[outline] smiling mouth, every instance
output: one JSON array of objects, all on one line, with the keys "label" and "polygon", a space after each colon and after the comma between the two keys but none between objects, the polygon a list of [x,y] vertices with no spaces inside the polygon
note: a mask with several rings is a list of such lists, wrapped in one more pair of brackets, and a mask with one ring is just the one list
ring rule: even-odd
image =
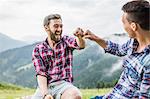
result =
[{"label": "smiling mouth", "polygon": [[56,35],[61,35],[61,33],[56,33]]},{"label": "smiling mouth", "polygon": [[55,35],[61,35],[61,33],[60,32],[56,32]]}]

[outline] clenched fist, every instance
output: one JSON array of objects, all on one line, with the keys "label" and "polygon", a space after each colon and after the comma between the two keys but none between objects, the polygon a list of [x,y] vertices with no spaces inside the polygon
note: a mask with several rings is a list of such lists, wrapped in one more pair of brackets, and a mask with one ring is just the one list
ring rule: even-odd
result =
[{"label": "clenched fist", "polygon": [[74,33],[75,36],[79,37],[83,37],[84,35],[83,36],[84,32],[81,28],[77,28],[75,32]]}]

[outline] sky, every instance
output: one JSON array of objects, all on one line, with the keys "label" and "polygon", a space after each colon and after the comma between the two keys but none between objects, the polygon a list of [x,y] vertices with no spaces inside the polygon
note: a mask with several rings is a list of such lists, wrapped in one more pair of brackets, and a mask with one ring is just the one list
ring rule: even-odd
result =
[{"label": "sky", "polygon": [[121,8],[124,3],[128,1],[126,0],[0,0],[0,33],[2,33],[10,37],[15,39],[29,42],[30,41],[36,41],[44,39],[47,36],[42,25],[44,17],[50,14],[57,13],[61,15],[62,17],[64,27],[63,28],[63,34],[66,35],[72,35],[76,28],[79,27],[83,28],[85,30],[89,29],[94,33],[102,37],[115,33],[123,33],[124,31],[122,27],[121,18],[122,13]]}]

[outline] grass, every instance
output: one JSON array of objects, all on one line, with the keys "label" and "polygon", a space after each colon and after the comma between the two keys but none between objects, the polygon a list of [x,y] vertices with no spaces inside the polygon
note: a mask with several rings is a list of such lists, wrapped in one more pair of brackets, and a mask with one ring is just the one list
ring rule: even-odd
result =
[{"label": "grass", "polygon": [[[31,95],[35,92],[35,89],[23,88],[18,90],[14,89],[16,90],[10,89],[3,89],[5,90],[0,89],[0,99],[21,99],[21,97]],[[103,95],[109,92],[111,89],[109,88],[105,89],[104,87],[104,89],[100,89],[99,91],[96,89],[81,89],[82,95],[83,95],[83,99],[90,99],[90,97],[97,95]]]},{"label": "grass", "polygon": [[[21,97],[26,96],[32,95],[35,91],[35,89],[25,88],[9,84],[10,85],[6,84],[1,84],[0,82],[0,99],[21,99]],[[81,89],[82,94],[83,98],[84,99],[90,99],[90,97],[97,95],[103,95],[109,92],[110,90],[111,92],[111,88],[106,88],[102,89],[99,89],[101,90],[95,89]]]},{"label": "grass", "polygon": [[26,89],[14,90],[10,89],[6,89],[2,90],[1,88],[0,93],[0,99],[21,99],[22,96],[26,96],[30,95],[34,93],[34,89],[28,89],[24,88]]},{"label": "grass", "polygon": [[0,99],[20,99],[20,97],[33,94],[35,90],[34,89],[24,88],[20,86],[12,85],[13,84],[0,83]]},{"label": "grass", "polygon": [[102,95],[106,94],[112,90],[111,88],[105,88],[103,89],[98,89],[100,90],[96,89],[81,89],[82,94],[83,98],[84,99],[91,99],[89,98],[97,95]]}]

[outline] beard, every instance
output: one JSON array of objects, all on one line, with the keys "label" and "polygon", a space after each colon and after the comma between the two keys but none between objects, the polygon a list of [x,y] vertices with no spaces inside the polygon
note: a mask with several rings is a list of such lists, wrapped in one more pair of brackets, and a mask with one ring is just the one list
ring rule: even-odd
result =
[{"label": "beard", "polygon": [[59,31],[52,32],[51,30],[51,40],[55,41],[56,43],[60,41],[61,39],[62,31],[59,32]]}]

